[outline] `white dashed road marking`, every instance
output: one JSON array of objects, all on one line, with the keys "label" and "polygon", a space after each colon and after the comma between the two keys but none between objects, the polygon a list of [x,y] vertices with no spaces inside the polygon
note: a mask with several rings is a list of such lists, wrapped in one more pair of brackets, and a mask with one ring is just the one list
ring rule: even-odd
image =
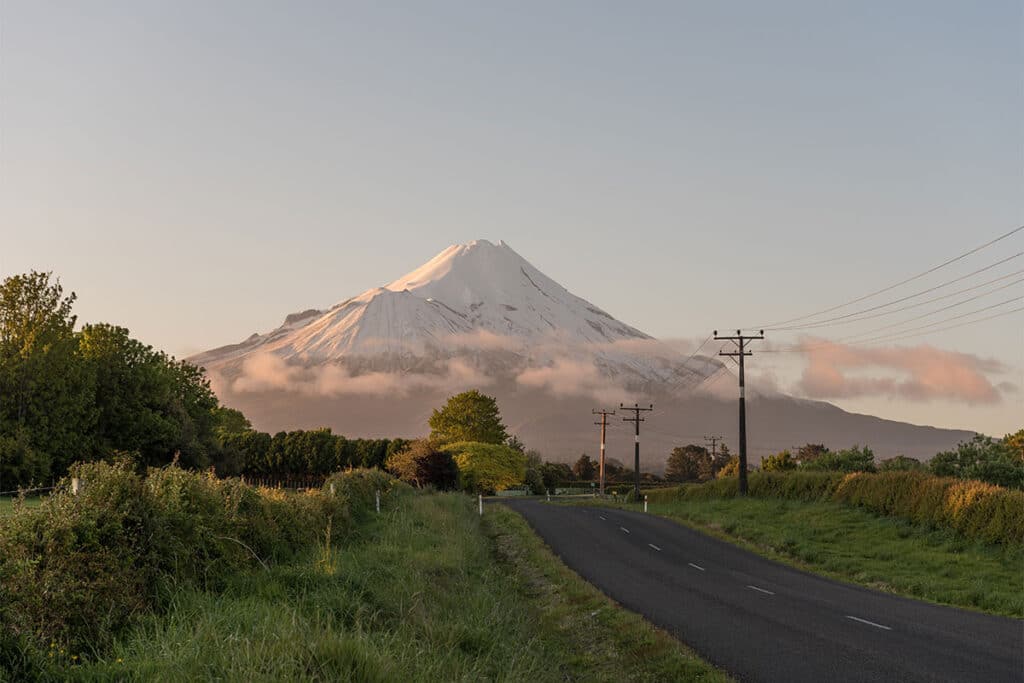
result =
[{"label": "white dashed road marking", "polygon": [[707,571],[702,567],[693,563],[688,563],[690,567],[692,567],[700,571]]},{"label": "white dashed road marking", "polygon": [[655,550],[660,552],[662,549],[659,547],[653,544],[651,544],[649,543],[648,545]]},{"label": "white dashed road marking", "polygon": [[863,619],[853,616],[847,615],[847,618],[858,622],[872,626],[878,628],[886,630],[892,630],[892,628],[887,626]]},{"label": "white dashed road marking", "polygon": [[625,528],[620,526],[620,529],[624,532],[628,534],[631,532],[629,530]]},{"label": "white dashed road marking", "polygon": [[600,519],[606,521],[607,521],[606,517],[602,516],[600,516]]},{"label": "white dashed road marking", "polygon": [[755,586],[751,585],[750,585],[746,586],[753,590],[761,592],[770,595],[775,595],[775,593],[771,591]]}]

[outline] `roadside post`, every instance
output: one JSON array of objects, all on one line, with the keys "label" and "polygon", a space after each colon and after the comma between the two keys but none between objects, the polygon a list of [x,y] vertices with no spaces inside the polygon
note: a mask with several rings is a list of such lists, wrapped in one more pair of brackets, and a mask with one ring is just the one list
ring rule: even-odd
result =
[{"label": "roadside post", "polygon": [[644,512],[646,513],[648,510],[648,497],[645,493],[644,498]]},{"label": "roadside post", "polygon": [[478,497],[479,511],[479,515],[482,516],[483,512],[483,507],[482,494],[479,494]]},{"label": "roadside post", "polygon": [[376,511],[379,515],[380,511],[380,491],[378,490],[376,491],[375,500]]}]

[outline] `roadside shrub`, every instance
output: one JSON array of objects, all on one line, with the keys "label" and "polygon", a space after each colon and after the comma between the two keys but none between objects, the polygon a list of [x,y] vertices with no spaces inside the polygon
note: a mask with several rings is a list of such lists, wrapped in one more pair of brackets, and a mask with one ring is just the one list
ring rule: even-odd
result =
[{"label": "roadside shrub", "polygon": [[674,486],[672,487],[665,487],[649,490],[647,493],[649,502],[656,503],[670,502],[676,500],[681,499],[686,488],[685,486]]},{"label": "roadside shrub", "polygon": [[438,448],[427,439],[422,439],[410,443],[407,447],[390,455],[386,462],[386,469],[400,479],[418,488],[432,487],[438,490],[452,490],[458,487],[458,468],[451,454]]},{"label": "roadside shrub", "polygon": [[139,615],[162,607],[173,589],[184,585],[217,590],[231,574],[269,565],[315,545],[329,529],[333,540],[339,540],[352,529],[353,522],[373,509],[376,490],[386,497],[410,488],[379,470],[356,470],[332,476],[328,481],[334,487],[294,494],[277,489],[256,489],[237,480],[217,480],[212,474],[190,472],[171,466],[138,474],[131,462],[124,460],[110,464],[99,462],[76,465],[70,471],[83,482],[78,495],[72,495],[68,478],[38,507],[17,506],[0,524],[0,680],[32,678],[33,662],[48,657],[51,642],[55,651],[66,657],[89,657],[107,646],[113,637]]}]

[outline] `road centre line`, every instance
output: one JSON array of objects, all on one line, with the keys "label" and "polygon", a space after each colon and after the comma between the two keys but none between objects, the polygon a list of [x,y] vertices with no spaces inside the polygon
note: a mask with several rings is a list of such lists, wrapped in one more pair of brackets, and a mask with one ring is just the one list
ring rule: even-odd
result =
[{"label": "road centre line", "polygon": [[624,527],[621,527],[620,525],[620,529],[624,532],[628,534],[630,534],[630,531]]},{"label": "road centre line", "polygon": [[702,567],[693,563],[688,563],[690,567],[692,567],[700,571],[707,571]]},{"label": "road centre line", "polygon": [[748,585],[747,588],[764,593],[770,595],[775,595],[775,593],[771,591],[755,586],[751,585],[750,585]]},{"label": "road centre line", "polygon": [[601,520],[607,521],[607,518],[603,516],[599,516]]},{"label": "road centre line", "polygon": [[656,545],[649,543],[648,545],[655,550],[660,552],[662,549]]},{"label": "road centre line", "polygon": [[878,628],[886,630],[892,630],[892,628],[884,625],[850,615],[848,614],[846,618],[865,624]]}]

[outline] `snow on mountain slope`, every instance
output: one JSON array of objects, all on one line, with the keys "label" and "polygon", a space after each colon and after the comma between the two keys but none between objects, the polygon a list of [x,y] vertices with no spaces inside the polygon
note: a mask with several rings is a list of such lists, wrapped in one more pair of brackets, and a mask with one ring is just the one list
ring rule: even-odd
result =
[{"label": "snow on mountain slope", "polygon": [[369,290],[324,311],[313,309],[288,316],[278,329],[263,335],[254,335],[241,343],[209,351],[191,359],[209,368],[237,371],[249,357],[270,354],[288,363],[301,366],[342,365],[352,373],[438,371],[435,361],[465,357],[484,374],[509,373],[534,386],[567,387],[586,374],[586,384],[597,386],[607,377],[620,386],[692,384],[721,367],[717,360],[699,357],[686,364],[683,356],[569,291],[531,265],[504,242],[477,241],[449,247],[417,269],[383,287]]}]

